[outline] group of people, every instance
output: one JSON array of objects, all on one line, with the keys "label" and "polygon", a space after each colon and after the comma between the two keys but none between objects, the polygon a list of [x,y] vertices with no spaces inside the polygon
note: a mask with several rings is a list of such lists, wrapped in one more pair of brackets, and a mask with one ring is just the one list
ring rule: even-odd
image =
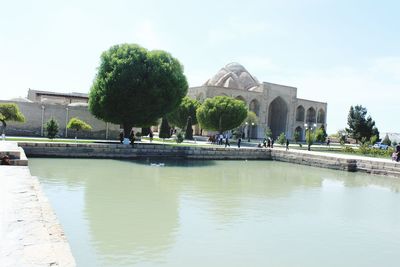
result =
[{"label": "group of people", "polygon": [[399,162],[400,160],[400,144],[398,144],[397,146],[396,144],[395,150],[392,155],[392,160],[397,161],[395,162]]},{"label": "group of people", "polygon": [[[133,127],[130,132],[129,137],[130,144],[132,144],[133,146],[135,139],[135,133]],[[121,144],[123,143],[125,136],[123,131],[121,131],[119,135],[119,139]],[[150,129],[148,136],[149,136],[150,142],[154,141],[153,140],[154,135],[152,130]]]},{"label": "group of people", "polygon": [[[208,138],[208,142],[213,143],[211,144],[225,145],[225,147],[229,146],[230,148],[229,136],[228,134],[222,135],[224,134],[217,134],[213,135]],[[240,147],[240,143],[238,143],[239,148]]]}]

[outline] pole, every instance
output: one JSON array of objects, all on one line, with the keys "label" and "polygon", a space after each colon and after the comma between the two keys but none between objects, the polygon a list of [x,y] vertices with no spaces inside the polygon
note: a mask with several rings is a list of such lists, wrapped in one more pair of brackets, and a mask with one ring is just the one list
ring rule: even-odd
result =
[{"label": "pole", "polygon": [[44,114],[45,106],[43,105],[40,107],[42,108],[41,121],[41,136],[44,136]]},{"label": "pole", "polygon": [[65,126],[65,137],[69,136],[68,135],[68,131],[67,127],[68,123],[69,111],[68,107],[66,107],[66,111]]}]

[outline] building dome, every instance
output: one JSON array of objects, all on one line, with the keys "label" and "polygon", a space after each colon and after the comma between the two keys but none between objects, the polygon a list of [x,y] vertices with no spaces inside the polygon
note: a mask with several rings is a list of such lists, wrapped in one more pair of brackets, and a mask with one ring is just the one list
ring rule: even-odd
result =
[{"label": "building dome", "polygon": [[203,85],[210,86],[215,86],[229,88],[247,90],[253,91],[259,84],[258,80],[249,73],[241,64],[237,63],[230,63],[224,67],[215,75]]}]

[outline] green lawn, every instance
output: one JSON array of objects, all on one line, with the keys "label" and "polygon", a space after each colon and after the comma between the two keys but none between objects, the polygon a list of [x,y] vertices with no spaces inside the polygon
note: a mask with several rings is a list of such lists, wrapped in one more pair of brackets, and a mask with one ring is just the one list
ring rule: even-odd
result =
[{"label": "green lawn", "polygon": [[29,142],[45,142],[64,143],[94,143],[94,141],[90,140],[84,140],[76,139],[78,140],[72,139],[56,139],[38,138],[26,138],[10,137],[6,137],[6,141]]}]

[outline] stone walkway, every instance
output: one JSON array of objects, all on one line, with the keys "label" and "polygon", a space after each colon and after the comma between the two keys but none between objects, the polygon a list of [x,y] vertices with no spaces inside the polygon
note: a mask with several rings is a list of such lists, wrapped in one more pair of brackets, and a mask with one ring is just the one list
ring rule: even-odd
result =
[{"label": "stone walkway", "polygon": [[12,166],[0,166],[0,266],[4,267],[19,266],[29,267],[60,266],[76,266],[74,258],[72,256],[69,245],[58,221],[47,199],[44,195],[40,187],[39,181],[36,177],[32,177],[28,167]]}]

